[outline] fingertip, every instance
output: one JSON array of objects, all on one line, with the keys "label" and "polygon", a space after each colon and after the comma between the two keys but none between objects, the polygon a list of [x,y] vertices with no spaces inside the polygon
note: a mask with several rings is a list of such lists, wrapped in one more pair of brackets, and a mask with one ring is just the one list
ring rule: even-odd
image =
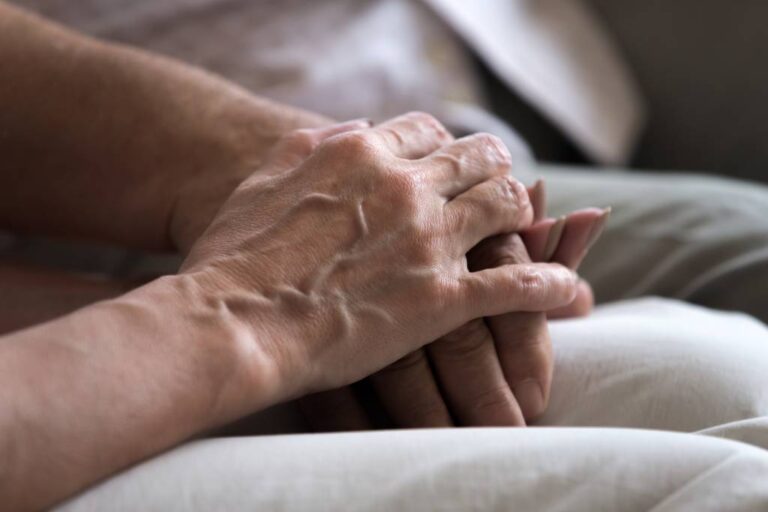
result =
[{"label": "fingertip", "polygon": [[562,293],[557,294],[557,298],[552,301],[558,304],[554,307],[561,307],[571,303],[576,297],[578,293],[580,278],[576,271],[560,263],[554,262],[539,264],[547,267],[549,271],[553,271],[557,273],[554,282],[554,288]]},{"label": "fingertip", "polygon": [[584,279],[579,279],[577,286],[577,293],[575,299],[566,305],[547,312],[548,319],[556,319],[575,318],[588,316],[593,310],[595,301],[593,292],[591,287]]},{"label": "fingertip", "polygon": [[573,269],[578,268],[590,248],[601,234],[607,218],[607,211],[596,208],[587,208],[570,213],[566,217],[562,235],[549,260],[561,263]]},{"label": "fingertip", "polygon": [[572,316],[577,317],[588,316],[594,307],[595,300],[593,291],[591,285],[585,280],[579,277],[578,281],[576,295],[573,301],[569,305],[572,309]]},{"label": "fingertip", "polygon": [[579,283],[581,282],[581,278],[575,270],[565,267],[570,274],[571,282],[570,281],[571,290],[570,303],[577,298],[579,291]]},{"label": "fingertip", "polygon": [[552,259],[561,241],[566,224],[566,217],[560,216],[550,228],[549,233],[543,252],[541,260],[546,262]]},{"label": "fingertip", "polygon": [[534,223],[543,220],[546,214],[546,189],[544,180],[538,179],[530,189],[528,189],[528,193],[533,210],[534,216]]},{"label": "fingertip", "polygon": [[588,250],[592,247],[602,234],[612,211],[612,207],[607,207],[601,211],[601,213],[594,223],[586,243],[586,250]]}]

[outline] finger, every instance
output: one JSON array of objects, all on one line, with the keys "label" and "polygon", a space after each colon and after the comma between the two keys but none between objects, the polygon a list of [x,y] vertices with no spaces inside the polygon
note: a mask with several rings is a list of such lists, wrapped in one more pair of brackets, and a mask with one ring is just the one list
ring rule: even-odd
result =
[{"label": "finger", "polygon": [[[512,391],[525,420],[530,421],[539,416],[544,410],[548,401],[553,366],[551,342],[544,313],[523,313],[508,313],[487,318],[486,322],[495,343],[495,348],[505,379]],[[524,264],[530,261],[521,237],[513,234],[500,236],[484,241],[467,256],[471,269],[495,267],[502,265]]]},{"label": "finger", "polygon": [[532,421],[543,413],[548,402],[552,374],[553,362],[552,347],[544,313],[509,313],[495,316],[487,319],[488,325],[496,344],[497,354],[506,379],[512,391],[526,421]]},{"label": "finger", "polygon": [[[591,211],[578,211],[568,215],[565,219],[558,219],[563,226],[551,236],[554,219],[546,219],[535,224],[520,235],[534,261],[542,261],[547,253],[553,254],[558,247],[566,223],[575,223],[579,227],[583,224],[580,219],[586,214],[592,220],[584,227],[577,228],[590,233],[594,230],[594,223],[598,221],[602,210],[590,209]],[[594,297],[590,285],[581,278],[578,283],[577,295],[573,302],[565,306],[547,312],[547,317],[551,319],[587,316],[594,306]],[[577,254],[585,253],[588,248],[585,244],[575,245],[569,241],[569,248],[560,252],[564,260],[578,265],[580,259],[576,258]],[[590,237],[572,237],[568,240],[579,239],[585,241]]]},{"label": "finger", "polygon": [[499,362],[491,333],[482,319],[475,319],[427,346],[427,350],[440,381],[443,393],[453,415],[461,426],[525,426],[523,415],[507,382]]},{"label": "finger", "polygon": [[453,141],[453,137],[443,125],[431,115],[421,112],[410,112],[387,121],[372,128],[371,132],[378,137],[391,153],[398,157],[408,159],[418,159],[427,156],[444,145]]},{"label": "finger", "polygon": [[578,267],[590,248],[599,237],[602,232],[610,214],[610,209],[599,210],[594,208],[590,208],[573,213],[569,215],[560,240],[556,250],[550,259],[573,269]]},{"label": "finger", "polygon": [[561,217],[557,219],[547,218],[539,221],[520,233],[522,239],[527,250],[529,256],[532,261],[541,262],[548,261],[547,254],[552,255],[556,249],[565,224],[565,218]]},{"label": "finger", "polygon": [[534,216],[534,223],[543,220],[546,216],[547,205],[546,202],[546,189],[544,180],[539,179],[528,190],[529,197],[533,208]]},{"label": "finger", "polygon": [[350,387],[343,387],[306,396],[299,400],[299,408],[312,429],[317,432],[370,430],[372,425],[365,412]]},{"label": "finger", "polygon": [[[590,248],[601,234],[610,213],[610,209],[601,210],[592,208],[575,212],[568,215],[566,225],[556,250],[552,256],[552,260],[566,265],[575,270],[580,264]],[[594,306],[594,295],[590,285],[580,278],[575,299],[568,305],[549,311],[547,315],[549,319],[582,317],[590,314]]]},{"label": "finger", "polygon": [[464,242],[461,252],[466,253],[483,239],[502,233],[517,231],[529,227],[533,217],[533,211],[525,188],[520,182],[508,176],[501,176],[482,182],[448,202],[445,207],[446,217],[451,232],[457,234]]},{"label": "finger", "polygon": [[[601,217],[603,210],[592,208],[572,212],[566,216],[555,219],[545,219],[535,223],[529,228],[521,233],[531,258],[534,261],[552,261],[564,264],[570,268],[575,269],[588,248],[587,244],[590,240],[590,235],[593,231],[596,223],[602,222]],[[569,235],[565,239],[566,244],[561,243],[564,239],[563,235],[567,226]],[[554,258],[557,251],[559,258]],[[599,235],[600,229],[595,232]],[[571,266],[575,262],[576,266]]]},{"label": "finger", "polygon": [[459,139],[439,149],[427,157],[414,163],[415,172],[423,174],[425,178],[434,188],[437,192],[447,198],[451,198],[490,178],[507,175],[510,170],[512,160],[508,149],[498,137],[484,133],[479,133]]},{"label": "finger", "polygon": [[382,404],[394,423],[401,427],[410,428],[452,427],[453,422],[434,378],[424,350],[417,350],[373,375],[371,380]]},{"label": "finger", "polygon": [[547,312],[547,318],[552,319],[575,318],[588,316],[594,307],[594,295],[591,287],[587,281],[580,280],[578,284],[578,291],[575,299],[569,304],[563,307],[552,310]]},{"label": "finger", "polygon": [[552,256],[551,261],[555,261],[573,269],[577,268],[591,247],[602,233],[611,211],[610,209],[600,210],[596,208],[589,208],[571,214],[563,230],[563,234],[555,252]]},{"label": "finger", "polygon": [[371,121],[366,119],[359,119],[335,124],[317,128],[312,128],[295,130],[282,137],[276,144],[271,154],[269,163],[266,167],[269,174],[275,174],[297,166],[312,154],[319,144],[326,139],[339,134],[351,131],[365,129],[371,127]]},{"label": "finger", "polygon": [[577,278],[575,273],[562,265],[553,263],[532,263],[526,264],[504,265],[497,267],[464,274],[457,285],[460,299],[465,306],[467,319],[519,311],[540,312],[551,310],[569,304],[575,297],[577,290]]}]

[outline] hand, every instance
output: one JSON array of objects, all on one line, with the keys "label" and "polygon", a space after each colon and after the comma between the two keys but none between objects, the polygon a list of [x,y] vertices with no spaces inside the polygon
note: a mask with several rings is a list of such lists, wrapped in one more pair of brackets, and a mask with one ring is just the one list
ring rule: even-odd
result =
[{"label": "hand", "polygon": [[[194,165],[187,163],[187,168],[195,168],[197,172],[167,173],[163,188],[164,194],[173,198],[167,229],[171,245],[183,255],[187,254],[195,242],[210,224],[218,211],[231,194],[243,181],[254,173],[262,173],[268,165],[262,165],[270,152],[275,153],[274,147],[282,139],[283,150],[290,151],[281,135],[299,128],[315,128],[328,125],[331,134],[356,124],[331,125],[330,121],[314,114],[263,101],[258,98],[249,98],[234,106],[236,114],[218,117],[215,123],[208,121],[208,129],[229,134],[225,139],[234,141],[220,144],[215,150],[192,152],[186,159],[194,158]],[[360,121],[358,127],[365,125],[367,121]]]},{"label": "hand", "polygon": [[[552,349],[544,314],[524,312],[474,320],[428,346],[425,351],[417,351],[375,375],[372,380],[382,403],[397,425],[411,427],[447,426],[457,422],[463,425],[523,425],[539,416],[546,408],[552,375]],[[578,211],[558,219],[544,218],[546,203],[543,182],[538,182],[529,192],[536,217],[536,223],[520,235],[514,234],[500,235],[483,241],[469,253],[470,266],[478,269],[531,261],[557,261],[576,269],[604,227],[609,211],[592,208]],[[371,424],[362,406],[349,387],[317,394],[302,400],[302,409],[313,427],[318,430],[357,430],[371,428]],[[576,299],[567,306],[548,312],[550,318],[588,315],[593,303],[591,288],[581,279]]]},{"label": "hand", "polygon": [[525,187],[507,177],[511,156],[495,137],[480,134],[450,143],[448,134],[431,116],[416,113],[397,118],[378,127],[337,133],[332,129],[297,132],[281,143],[262,169],[239,186],[192,249],[182,269],[216,314],[231,316],[230,325],[238,327],[235,350],[241,354],[243,365],[236,388],[242,390],[264,382],[258,373],[268,371],[274,378],[274,401],[355,382],[472,319],[512,311],[545,311],[570,303],[576,292],[576,276],[558,263],[510,265],[469,273],[464,255],[481,240],[497,234],[528,228],[534,217]]},{"label": "hand", "polygon": [[[541,212],[534,225],[522,233],[523,240],[534,261],[550,261],[559,262],[576,271],[590,249],[601,235],[610,216],[611,209],[588,208],[576,211],[557,219],[543,217],[546,210],[546,202],[543,181],[538,181],[531,196],[536,197],[538,204],[534,204],[535,211]],[[572,303],[564,307],[547,312],[547,316],[551,319],[579,317],[589,315],[594,305],[594,298],[591,287],[584,279],[579,280],[577,296]]]}]

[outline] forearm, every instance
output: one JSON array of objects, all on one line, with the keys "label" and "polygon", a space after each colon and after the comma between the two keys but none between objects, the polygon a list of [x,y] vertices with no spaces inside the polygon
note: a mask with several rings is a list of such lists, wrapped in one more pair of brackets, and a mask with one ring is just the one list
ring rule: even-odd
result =
[{"label": "forearm", "polygon": [[52,320],[70,313],[99,301],[117,297],[145,283],[134,280],[116,279],[91,274],[62,271],[45,266],[4,262],[0,258],[0,336]]},{"label": "forearm", "polygon": [[[177,62],[120,46],[91,40],[0,2],[0,58],[4,76],[0,83],[0,152],[4,155],[0,177],[0,226],[14,230],[100,239],[140,247],[166,249],[172,245],[168,231],[180,188],[192,186],[201,175],[222,173],[218,180],[206,180],[206,187],[220,188],[224,197],[283,132],[324,122],[323,118],[253,97],[231,83]],[[224,173],[224,169],[238,169],[238,173]]]},{"label": "forearm", "polygon": [[[247,330],[241,330],[236,322],[224,321],[220,311],[209,307],[189,278],[165,277],[118,299],[102,302],[56,321],[0,338],[0,461],[0,502],[3,510],[35,510],[54,503],[113,472],[240,415],[267,405],[274,395],[272,366],[254,348]],[[256,380],[248,374],[248,383],[258,382],[257,401],[241,402],[242,349],[248,352],[249,367],[263,370]],[[253,389],[246,391],[253,398]]]}]

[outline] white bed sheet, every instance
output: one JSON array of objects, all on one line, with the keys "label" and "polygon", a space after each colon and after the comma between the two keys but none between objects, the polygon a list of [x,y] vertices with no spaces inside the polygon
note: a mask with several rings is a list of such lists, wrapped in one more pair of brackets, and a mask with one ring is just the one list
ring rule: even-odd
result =
[{"label": "white bed sheet", "polygon": [[[81,512],[101,510],[186,511],[237,510],[420,510],[611,511],[768,511],[768,329],[761,323],[743,314],[716,312],[668,300],[642,299],[603,306],[589,319],[552,322],[556,356],[556,372],[550,408],[540,423],[551,428],[503,429],[463,429],[324,434],[269,435],[196,441],[141,464],[107,481],[60,507],[59,512]],[[262,415],[263,432],[300,430],[301,426],[291,403]]]}]

